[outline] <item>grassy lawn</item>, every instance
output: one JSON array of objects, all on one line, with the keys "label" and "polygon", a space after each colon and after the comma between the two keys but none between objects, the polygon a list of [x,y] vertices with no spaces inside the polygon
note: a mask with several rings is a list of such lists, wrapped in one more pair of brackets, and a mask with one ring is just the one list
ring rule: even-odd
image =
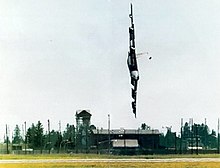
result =
[{"label": "grassy lawn", "polygon": [[0,155],[0,160],[5,160],[16,159],[14,160],[21,159],[124,159],[122,158],[127,159],[131,158],[136,159],[160,159],[179,158],[220,158],[220,154],[209,154],[191,155],[150,155],[138,155],[132,156],[114,155],[106,155],[88,154],[34,154],[20,155],[8,154],[10,155],[2,154],[4,155]]},{"label": "grassy lawn", "polygon": [[[0,168],[73,168],[88,168],[92,167],[97,168],[141,168],[139,167],[148,168],[219,168],[220,166],[220,162],[178,162],[160,163],[156,162],[150,163],[136,162],[138,163],[130,162],[97,162],[93,163],[89,162],[74,163],[64,162],[55,163],[51,162],[53,163],[2,163],[0,164]],[[220,158],[220,155],[216,154],[196,155],[159,155],[125,156],[104,155],[86,154],[49,154],[51,155],[48,154],[44,155],[0,155],[0,160],[13,160],[32,159],[32,160],[39,159],[120,159],[124,158],[127,159],[131,158],[138,159],[138,158],[143,159],[158,159],[181,158]]]},{"label": "grassy lawn", "polygon": [[44,168],[88,168],[92,167],[99,168],[146,168],[144,167],[149,168],[218,168],[220,167],[220,163],[208,162],[204,162],[202,163],[49,163],[39,164],[41,163],[33,164],[29,164],[31,163],[25,164],[0,164],[0,168]]}]

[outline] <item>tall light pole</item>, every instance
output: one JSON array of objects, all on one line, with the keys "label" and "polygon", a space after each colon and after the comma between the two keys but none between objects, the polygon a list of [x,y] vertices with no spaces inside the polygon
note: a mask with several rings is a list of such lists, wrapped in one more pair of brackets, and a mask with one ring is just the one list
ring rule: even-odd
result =
[{"label": "tall light pole", "polygon": [[219,154],[220,153],[219,148],[219,131],[220,121],[218,117],[218,138],[217,136],[218,140],[218,149],[217,147],[218,151],[217,153]]},{"label": "tall light pole", "polygon": [[48,136],[49,140],[47,141],[49,141],[48,146],[49,144],[49,151],[48,151],[50,155],[51,142],[50,137],[50,120],[48,118]]},{"label": "tall light pole", "polygon": [[8,139],[8,127],[6,123],[6,153],[9,154],[9,145],[8,142],[9,144]]},{"label": "tall light pole", "polygon": [[59,121],[59,128],[58,139],[57,139],[59,143],[59,147],[58,148],[57,153],[60,153],[61,143],[60,139],[61,135],[61,121]]},{"label": "tall light pole", "polygon": [[25,155],[26,153],[27,145],[27,141],[26,128],[26,120],[24,123],[25,128],[24,132],[25,131],[24,133],[25,137]]},{"label": "tall light pole", "polygon": [[61,121],[59,121],[59,132],[61,135]]},{"label": "tall light pole", "polygon": [[180,131],[181,135],[180,148],[180,154],[182,154],[182,150],[183,136],[183,118],[181,118],[181,133]]},{"label": "tall light pole", "polygon": [[108,114],[108,152],[110,155],[110,114]]}]

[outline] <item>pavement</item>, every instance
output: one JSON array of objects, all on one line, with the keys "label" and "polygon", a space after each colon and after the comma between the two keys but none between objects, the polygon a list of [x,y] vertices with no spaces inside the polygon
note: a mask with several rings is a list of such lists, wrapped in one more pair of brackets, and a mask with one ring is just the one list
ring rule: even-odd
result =
[{"label": "pavement", "polygon": [[140,162],[153,163],[159,163],[178,162],[220,162],[220,158],[171,158],[169,159],[33,159],[9,160],[0,160],[0,164],[5,164],[16,163],[14,164],[21,163],[81,163],[85,162],[89,163],[102,162],[108,163],[115,162],[125,162],[136,163]]}]

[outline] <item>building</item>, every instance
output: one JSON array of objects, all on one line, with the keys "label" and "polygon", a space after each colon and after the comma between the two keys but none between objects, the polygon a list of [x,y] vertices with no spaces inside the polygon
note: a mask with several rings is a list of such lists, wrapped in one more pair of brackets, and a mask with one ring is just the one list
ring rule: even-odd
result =
[{"label": "building", "polygon": [[91,145],[90,142],[90,135],[91,137],[90,128],[90,120],[92,115],[91,115],[89,110],[78,110],[76,113],[76,140],[75,149],[76,147],[76,152],[84,152],[88,153]]},{"label": "building", "polygon": [[136,129],[138,130],[132,129],[115,129],[111,130],[105,129],[96,129],[91,131],[91,144],[93,144],[93,148],[96,148],[98,152],[108,152],[110,151],[114,153],[123,154],[151,153],[158,149],[159,149],[159,138],[160,134],[158,130],[146,130]]},{"label": "building", "polygon": [[155,150],[159,149],[159,138],[160,134],[158,130],[154,130],[148,129],[149,130],[135,129],[110,129],[112,130],[106,129],[98,129],[90,124],[91,117],[90,110],[78,110],[76,113],[76,143],[75,147],[77,152],[89,153],[93,152],[102,153],[108,153],[127,154],[150,153],[154,153]]}]

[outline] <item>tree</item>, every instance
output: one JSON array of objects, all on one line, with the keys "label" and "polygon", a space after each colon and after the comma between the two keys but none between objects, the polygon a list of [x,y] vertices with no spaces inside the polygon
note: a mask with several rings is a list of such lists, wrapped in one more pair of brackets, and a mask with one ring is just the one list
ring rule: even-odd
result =
[{"label": "tree", "polygon": [[94,125],[90,125],[89,129],[92,130],[96,130],[96,126]]},{"label": "tree", "polygon": [[39,120],[38,123],[37,122],[36,127],[33,123],[32,125],[29,129],[28,127],[27,134],[27,138],[29,146],[34,149],[42,149],[44,140],[43,133],[43,126]]},{"label": "tree", "polygon": [[31,128],[30,126],[27,130],[26,136],[27,138],[27,142],[30,148],[34,148],[34,143],[35,133],[35,129],[36,129],[34,124],[32,122]]},{"label": "tree", "polygon": [[[213,129],[210,134],[210,132],[209,127],[205,124],[195,124],[195,123],[192,125],[191,126],[186,122],[183,128],[182,138],[189,143],[190,146],[195,146],[196,144],[196,143],[200,146],[207,148],[216,148],[217,146],[217,142],[216,133]],[[199,142],[196,142],[197,141]]]},{"label": "tree", "polygon": [[147,125],[144,123],[141,124],[141,129],[144,130],[145,130]]},{"label": "tree", "polygon": [[55,148],[59,150],[62,139],[62,136],[60,132],[53,130],[50,132],[50,137],[49,139],[49,134],[45,135],[44,138],[45,136],[46,145],[45,147],[46,149]]},{"label": "tree", "polygon": [[21,131],[18,125],[17,124],[14,130],[14,133],[12,143],[17,144],[19,144],[23,142],[23,139],[21,135]]},{"label": "tree", "polygon": [[210,149],[211,148],[217,148],[217,144],[218,146],[217,141],[216,133],[213,129],[212,131],[209,135],[208,140]]},{"label": "tree", "polygon": [[151,127],[147,125],[145,124],[147,123],[142,123],[141,125],[141,129],[144,130],[150,130]]},{"label": "tree", "polygon": [[75,145],[75,126],[73,125],[67,124],[66,129],[63,134],[63,140],[66,141],[67,145],[67,148],[73,149]]},{"label": "tree", "polygon": [[176,143],[175,145],[176,141],[176,133],[175,132],[171,132],[171,128],[170,128],[168,129],[167,130],[167,134],[166,132],[165,139],[166,147],[169,148],[175,148],[176,146],[175,147]]},{"label": "tree", "polygon": [[59,153],[62,141],[62,137],[63,138],[60,132],[56,132],[57,138],[55,142],[54,147],[58,149],[57,153],[58,152]]},{"label": "tree", "polygon": [[35,147],[39,149],[42,149],[43,145],[43,126],[41,122],[39,120],[38,123],[37,123],[35,131],[36,131],[35,134]]}]

